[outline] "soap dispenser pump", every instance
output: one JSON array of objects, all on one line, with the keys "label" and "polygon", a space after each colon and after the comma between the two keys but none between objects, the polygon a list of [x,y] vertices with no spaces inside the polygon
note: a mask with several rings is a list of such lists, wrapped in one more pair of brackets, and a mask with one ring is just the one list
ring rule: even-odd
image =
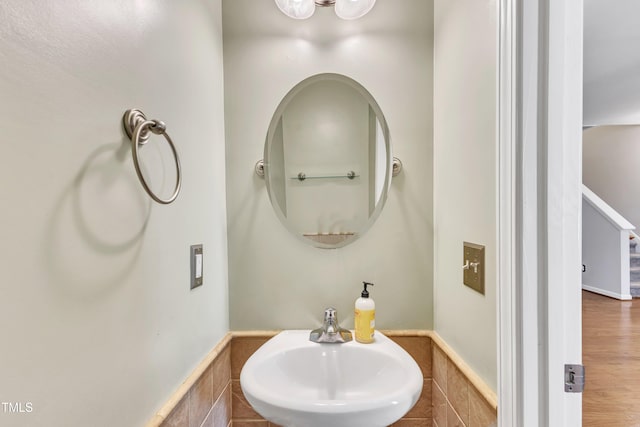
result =
[{"label": "soap dispenser pump", "polygon": [[361,293],[361,297],[355,301],[355,340],[361,343],[370,343],[374,341],[375,319],[375,302],[370,297],[366,286],[373,286],[373,283],[363,282],[364,289]]}]

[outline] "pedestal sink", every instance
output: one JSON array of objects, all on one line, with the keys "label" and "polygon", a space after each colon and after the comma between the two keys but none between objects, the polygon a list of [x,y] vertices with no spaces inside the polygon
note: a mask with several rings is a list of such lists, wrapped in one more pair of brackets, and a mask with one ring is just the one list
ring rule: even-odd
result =
[{"label": "pedestal sink", "polygon": [[280,333],[268,341],[248,359],[241,372],[240,381],[245,396],[254,409],[267,420],[286,427],[385,427],[395,422],[410,410],[417,401],[422,391],[423,377],[420,369],[412,357],[403,348],[376,330],[375,343],[362,344],[355,341],[339,344],[320,344],[309,341],[309,330],[288,330]]}]

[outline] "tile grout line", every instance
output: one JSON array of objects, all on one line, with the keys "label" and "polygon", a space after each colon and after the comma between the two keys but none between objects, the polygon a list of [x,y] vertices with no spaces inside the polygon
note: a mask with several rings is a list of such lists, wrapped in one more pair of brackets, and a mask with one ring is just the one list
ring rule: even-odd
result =
[{"label": "tile grout line", "polygon": [[456,415],[458,419],[462,422],[463,426],[463,427],[467,427],[467,426],[460,415],[456,410],[452,402],[449,401],[448,396],[445,396],[445,398],[447,402],[448,405],[451,409]]},{"label": "tile grout line", "polygon": [[[231,388],[230,381],[229,381],[217,398],[213,403],[207,414],[199,427],[203,427],[209,416],[212,415],[214,407],[224,395],[228,388],[230,393],[230,386]],[[229,423],[233,422],[232,421],[232,417],[229,418]]]},{"label": "tile grout line", "polygon": [[204,418],[200,425],[200,427],[203,427],[205,423],[206,423],[210,416],[212,416],[213,410],[213,405],[212,405],[207,414]]}]

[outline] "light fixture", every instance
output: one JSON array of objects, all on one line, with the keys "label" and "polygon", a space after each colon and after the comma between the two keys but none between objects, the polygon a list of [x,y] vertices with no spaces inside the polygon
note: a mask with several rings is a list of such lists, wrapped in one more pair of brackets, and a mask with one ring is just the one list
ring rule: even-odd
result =
[{"label": "light fixture", "polygon": [[297,19],[306,19],[312,16],[315,11],[315,7],[325,7],[334,6],[337,16],[346,20],[358,19],[368,13],[373,7],[376,0],[275,0],[278,7],[283,13],[292,18]]},{"label": "light fixture", "polygon": [[375,0],[335,0],[335,12],[337,16],[343,19],[348,20],[357,19],[363,16],[369,12],[373,7],[375,3]]},{"label": "light fixture", "polygon": [[306,19],[312,16],[315,11],[315,7],[314,0],[275,0],[278,7],[283,13],[292,18],[297,19]]}]

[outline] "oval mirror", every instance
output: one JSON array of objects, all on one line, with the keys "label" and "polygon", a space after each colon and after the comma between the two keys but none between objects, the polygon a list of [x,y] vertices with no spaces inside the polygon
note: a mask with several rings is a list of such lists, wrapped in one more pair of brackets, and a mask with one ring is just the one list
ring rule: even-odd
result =
[{"label": "oval mirror", "polygon": [[339,74],[320,74],[308,78],[296,85],[283,99],[276,110],[267,133],[264,157],[265,178],[271,203],[282,223],[294,234],[306,242],[320,248],[337,248],[352,242],[364,233],[373,223],[384,205],[390,183],[392,162],[388,127],[381,110],[369,92],[353,79]]}]

